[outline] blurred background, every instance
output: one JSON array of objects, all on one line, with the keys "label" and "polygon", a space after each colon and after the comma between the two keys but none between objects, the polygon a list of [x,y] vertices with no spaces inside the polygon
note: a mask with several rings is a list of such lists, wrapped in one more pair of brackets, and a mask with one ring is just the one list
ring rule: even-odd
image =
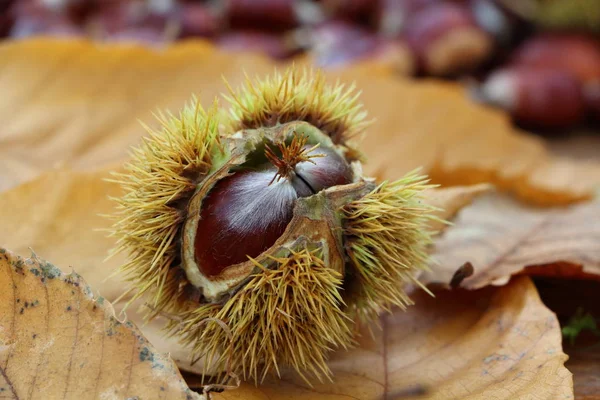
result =
[{"label": "blurred background", "polygon": [[465,95],[479,102],[507,110],[518,126],[556,137],[581,128],[597,130],[600,114],[600,0],[221,0],[0,0],[0,35],[7,40],[42,35],[56,37],[84,37],[103,42],[126,42],[161,48],[173,42],[193,38],[203,38],[230,52],[259,52],[277,60],[299,59],[330,69],[368,62],[399,75],[459,80],[466,85]]}]

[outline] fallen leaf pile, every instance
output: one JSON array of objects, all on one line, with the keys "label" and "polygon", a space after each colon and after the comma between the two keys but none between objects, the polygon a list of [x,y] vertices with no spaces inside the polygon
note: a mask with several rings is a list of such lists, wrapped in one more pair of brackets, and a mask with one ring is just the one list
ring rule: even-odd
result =
[{"label": "fallen leaf pile", "polygon": [[[565,364],[559,320],[542,302],[530,277],[515,274],[600,280],[600,203],[592,198],[600,183],[600,162],[592,160],[574,161],[552,155],[541,140],[512,128],[506,115],[470,103],[456,84],[403,80],[364,68],[337,71],[330,78],[358,84],[365,107],[376,121],[362,144],[368,158],[367,171],[381,178],[394,178],[421,165],[437,183],[457,186],[431,190],[426,200],[441,209],[439,218],[453,220],[450,226],[439,223],[430,228],[440,231],[431,250],[435,262],[421,279],[435,289],[435,298],[414,289],[414,307],[381,316],[380,327],[365,327],[356,349],[336,352],[329,362],[335,379],[309,386],[289,371],[256,387],[251,382],[210,396],[214,399],[391,399],[418,393],[429,399],[573,399],[573,379]],[[0,45],[0,155],[3,167],[0,171],[0,247],[10,249],[0,255],[0,353],[0,393],[8,398],[51,398],[55,395],[67,398],[146,398],[195,398],[175,367],[198,374],[202,363],[191,365],[187,349],[161,332],[161,320],[145,324],[133,306],[120,321],[104,298],[114,301],[126,288],[125,282],[109,276],[123,259],[104,260],[114,243],[104,232],[110,222],[101,215],[111,213],[114,205],[107,197],[120,194],[119,186],[103,180],[126,159],[129,146],[138,142],[143,132],[138,119],[152,125],[152,112],[166,108],[176,111],[195,92],[205,104],[225,89],[221,74],[234,86],[245,79],[243,69],[250,75],[271,73],[273,65],[260,57],[223,54],[198,41],[179,44],[160,52],[137,47],[98,46],[86,42],[35,40]],[[475,271],[454,290],[446,289],[456,270],[469,261]],[[61,274],[41,258],[54,262],[70,275]],[[40,255],[27,260],[16,257],[32,253]],[[563,206],[559,208],[537,208],[532,205]],[[113,304],[118,313],[124,303]]]}]

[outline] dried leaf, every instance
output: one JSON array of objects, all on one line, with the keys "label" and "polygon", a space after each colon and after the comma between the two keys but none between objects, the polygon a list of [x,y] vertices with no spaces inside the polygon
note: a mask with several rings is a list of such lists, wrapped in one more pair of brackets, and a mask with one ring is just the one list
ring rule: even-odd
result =
[{"label": "dried leaf", "polygon": [[[131,46],[99,45],[86,42],[37,39],[0,45],[0,120],[6,121],[0,141],[0,156],[5,167],[0,178],[0,188],[6,188],[35,177],[49,168],[66,163],[78,168],[94,168],[126,157],[126,150],[144,134],[137,119],[151,122],[150,113],[158,109],[179,110],[192,93],[198,93],[205,104],[226,88],[220,78],[223,74],[234,87],[244,78],[242,68],[250,75],[271,73],[274,63],[259,57],[221,53],[204,42],[184,42],[160,51]],[[371,161],[367,166],[367,173],[381,172],[387,178],[395,178],[419,166],[424,166],[437,182],[454,185],[491,182],[532,202],[543,204],[562,204],[590,197],[594,188],[600,181],[600,164],[565,161],[550,156],[541,140],[515,131],[505,114],[471,103],[461,85],[431,81],[413,81],[388,75],[384,72],[370,73],[370,69],[351,68],[332,72],[329,78],[358,83],[367,110],[376,121],[363,146]]]},{"label": "dried leaf", "polygon": [[0,391],[6,399],[33,398],[94,399],[133,398],[156,399],[200,399],[199,395],[188,388],[172,360],[167,355],[159,354],[132,323],[120,321],[116,318],[111,304],[100,297],[94,297],[92,290],[76,272],[65,274],[49,263],[36,257],[24,259],[4,249],[0,249],[0,374]]},{"label": "dried leaf", "polygon": [[430,221],[429,228],[435,231],[442,231],[446,225],[445,221],[449,221],[464,207],[471,203],[474,199],[483,194],[492,190],[492,186],[485,184],[477,184],[479,185],[466,186],[444,187],[428,191],[425,196],[430,204],[438,209],[437,220]]},{"label": "dried leaf", "polygon": [[474,275],[464,280],[462,286],[471,289],[480,288],[490,284],[498,285],[507,283],[511,275],[523,272],[532,275],[561,276],[567,278],[583,278],[600,280],[600,249],[599,230],[600,202],[596,201],[558,209],[535,209],[522,205],[507,197],[497,196],[484,196],[459,212],[452,229],[446,231],[435,243],[434,256],[439,262],[422,279],[426,282],[449,282],[456,269],[467,262],[471,262],[475,270]]},{"label": "dried leaf", "polygon": [[0,116],[5,123],[0,140],[0,152],[4,167],[0,179],[0,190],[35,177],[51,168],[68,164],[78,169],[93,168],[125,158],[131,145],[135,144],[145,132],[138,121],[142,120],[152,126],[154,112],[168,108],[176,113],[194,93],[206,105],[225,89],[221,77],[226,76],[232,85],[236,86],[244,79],[243,70],[252,76],[272,72],[273,64],[265,59],[248,55],[237,57],[230,53],[218,52],[208,43],[183,43],[162,52],[134,45],[126,46],[103,46],[84,41],[60,41],[42,38],[17,42],[3,42],[0,46]]},{"label": "dried leaf", "polygon": [[106,280],[117,265],[123,262],[124,258],[117,257],[104,264],[103,260],[108,256],[108,250],[116,243],[99,229],[108,227],[107,219],[99,215],[114,210],[114,203],[109,200],[108,196],[115,196],[121,193],[117,185],[104,181],[110,174],[106,171],[91,173],[80,173],[63,170],[57,170],[48,173],[35,180],[0,194],[0,221],[11,229],[0,229],[0,244],[18,254],[28,254],[30,248],[38,254],[66,268],[77,267],[77,271],[105,298],[114,299],[123,291],[123,287]]},{"label": "dried leaf", "polygon": [[257,388],[245,383],[239,389],[213,395],[214,400],[305,399],[395,399],[397,395],[424,390],[425,395],[418,399],[540,399],[573,399],[571,373],[563,366],[566,356],[561,349],[560,329],[555,316],[542,304],[532,283],[525,276],[502,288],[489,288],[475,292],[439,292],[436,299],[421,294],[416,299],[416,305],[407,312],[396,312],[382,317],[383,331],[376,330],[374,339],[366,332],[358,349],[336,353],[330,363],[335,375],[334,382],[316,385],[312,388],[289,376],[280,381],[272,381]]}]

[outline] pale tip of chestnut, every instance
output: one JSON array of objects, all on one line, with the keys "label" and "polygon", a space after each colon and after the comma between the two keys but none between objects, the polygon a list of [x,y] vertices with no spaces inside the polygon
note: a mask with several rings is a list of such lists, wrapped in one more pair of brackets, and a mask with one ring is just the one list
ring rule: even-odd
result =
[{"label": "pale tip of chestnut", "polygon": [[479,101],[496,106],[509,111],[514,111],[518,103],[518,94],[517,81],[514,73],[509,70],[499,70],[491,74],[480,87],[474,90],[474,98]]},{"label": "pale tip of chestnut", "polygon": [[302,26],[313,25],[322,23],[326,20],[326,16],[324,11],[321,5],[311,0],[299,0],[294,3],[293,8],[297,19]]},{"label": "pale tip of chestnut", "polygon": [[480,88],[480,99],[508,110],[516,120],[525,125],[551,129],[568,127],[579,122],[583,119],[585,111],[585,102],[581,83],[573,74],[559,69],[512,66],[492,73]]},{"label": "pale tip of chestnut", "polygon": [[493,47],[493,43],[487,34],[479,29],[474,27],[464,27],[449,32],[431,44],[430,50],[426,52],[426,65],[428,72],[437,75],[445,75],[457,73],[475,68],[490,55]]}]

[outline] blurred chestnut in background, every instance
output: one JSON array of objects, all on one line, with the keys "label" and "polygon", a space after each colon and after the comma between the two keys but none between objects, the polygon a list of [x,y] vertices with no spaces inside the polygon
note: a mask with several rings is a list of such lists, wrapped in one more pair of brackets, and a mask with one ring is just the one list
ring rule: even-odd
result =
[{"label": "blurred chestnut in background", "polygon": [[177,18],[177,4],[172,0],[156,0],[150,1],[134,0],[111,2],[98,9],[88,23],[93,36],[99,39],[113,41],[140,42],[148,44],[159,44],[173,41],[179,34],[180,25]]},{"label": "blurred chestnut in background", "polygon": [[225,28],[225,22],[223,16],[223,9],[219,7],[213,7],[200,3],[194,3],[193,2],[180,4],[177,11],[180,24],[180,37],[184,38],[193,37],[212,37]]},{"label": "blurred chestnut in background", "polygon": [[542,33],[527,40],[513,53],[512,63],[534,67],[559,69],[573,74],[580,82],[582,86],[583,96],[587,108],[595,116],[599,115],[600,91],[600,44],[596,38],[590,35],[570,33]]},{"label": "blurred chestnut in background", "polygon": [[566,33],[542,33],[528,39],[515,50],[511,60],[514,64],[538,67],[547,67],[559,69],[571,72],[583,83],[600,79],[600,45],[597,38],[580,34]]},{"label": "blurred chestnut in background", "polygon": [[502,2],[497,0],[469,0],[468,3],[474,19],[479,26],[490,35],[491,35],[496,43],[503,47],[511,46],[524,34],[526,33],[528,25],[526,21],[502,4]]},{"label": "blurred chestnut in background", "polygon": [[321,0],[320,3],[322,6],[324,14],[330,19],[337,20],[344,20],[348,22],[355,22],[364,26],[374,26],[377,22],[376,18],[380,7],[383,0]]},{"label": "blurred chestnut in background", "polygon": [[273,33],[265,32],[257,30],[238,30],[223,33],[215,39],[215,44],[221,48],[228,51],[243,52],[259,52],[279,60],[290,57],[295,54],[300,50],[294,42],[290,40],[285,36]]},{"label": "blurred chestnut in background", "polygon": [[414,62],[413,57],[407,45],[398,40],[388,39],[377,36],[374,32],[345,21],[339,20],[335,21],[328,21],[313,28],[297,31],[293,37],[301,47],[308,48],[314,63],[321,67],[332,68],[341,66],[367,58],[378,61],[391,67],[396,72],[403,74],[411,74],[414,69]]},{"label": "blurred chestnut in background", "polygon": [[491,37],[477,25],[470,11],[466,6],[460,4],[443,3],[428,6],[417,12],[407,20],[404,36],[418,58],[423,72],[438,76],[447,76],[472,71],[491,55],[494,46]]},{"label": "blurred chestnut in background", "polygon": [[254,29],[272,32],[279,32],[297,27],[299,23],[298,16],[295,9],[297,1],[293,0],[222,0],[223,13],[226,17],[227,22],[232,29]]},{"label": "blurred chestnut in background", "polygon": [[584,118],[585,108],[581,85],[578,79],[571,73],[558,69],[522,66],[512,66],[494,71],[483,83],[476,92],[476,97],[487,103],[498,106],[510,112],[517,121],[526,126],[540,128],[564,128],[579,123]]},{"label": "blurred chestnut in background", "polygon": [[84,31],[71,16],[70,8],[75,2],[61,1],[22,0],[12,3],[11,9],[5,12],[12,14],[13,20],[10,30],[10,36],[16,38],[20,38],[37,35],[64,36],[79,36],[84,35]]},{"label": "blurred chestnut in background", "polygon": [[441,0],[379,0],[377,20],[379,31],[383,36],[398,38],[405,28],[408,20],[419,11],[429,6],[436,4],[441,4]]}]

